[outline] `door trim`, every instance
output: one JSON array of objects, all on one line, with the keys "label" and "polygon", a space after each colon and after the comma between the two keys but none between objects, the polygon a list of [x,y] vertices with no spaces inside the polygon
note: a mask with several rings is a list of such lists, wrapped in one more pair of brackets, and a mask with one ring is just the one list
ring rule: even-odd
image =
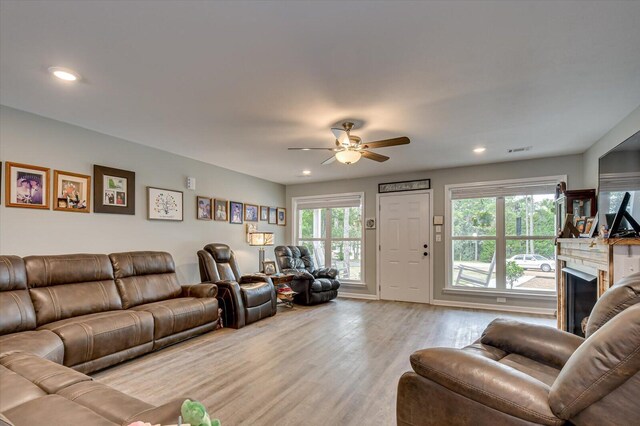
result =
[{"label": "door trim", "polygon": [[376,249],[376,299],[381,300],[380,265],[380,219],[380,199],[384,197],[403,196],[417,194],[429,194],[429,216],[428,220],[429,238],[429,266],[430,270],[428,296],[428,300],[427,304],[432,304],[434,297],[434,284],[433,237],[433,189],[423,190],[405,192],[376,194],[376,209],[375,213],[376,221]]}]

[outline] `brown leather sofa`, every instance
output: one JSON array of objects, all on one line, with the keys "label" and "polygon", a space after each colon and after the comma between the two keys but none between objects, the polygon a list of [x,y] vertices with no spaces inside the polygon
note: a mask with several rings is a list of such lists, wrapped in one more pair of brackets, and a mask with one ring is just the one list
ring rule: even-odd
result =
[{"label": "brown leather sofa", "polygon": [[398,382],[397,421],[398,426],[437,425],[530,425],[534,424],[555,425],[637,425],[640,418],[640,404],[637,399],[640,394],[640,272],[621,281],[610,289],[598,300],[587,322],[586,339],[553,328],[500,319],[495,320],[487,327],[478,341],[462,349],[434,348],[417,351],[409,358],[414,371],[405,373]]},{"label": "brown leather sofa", "polygon": [[[180,286],[175,273],[175,265],[170,255],[162,252],[129,252],[109,255],[81,254],[54,256],[30,256],[23,259],[15,256],[0,256],[0,391],[0,413],[16,424],[50,424],[71,424],[66,420],[76,418],[67,409],[73,407],[65,398],[81,405],[91,404],[94,398],[83,399],[85,394],[114,401],[115,406],[101,409],[98,401],[87,407],[105,418],[82,424],[119,424],[132,415],[153,408],[147,404],[97,384],[77,384],[91,379],[78,372],[92,372],[165,346],[214,329],[219,326],[217,286],[211,283]],[[47,370],[52,376],[78,378],[50,388],[43,386],[49,376]],[[14,371],[14,365],[21,365],[22,360],[35,371],[40,371],[43,376],[33,376],[27,367]],[[79,410],[78,420],[93,418],[83,410]],[[179,409],[173,413],[169,422],[175,423]],[[112,412],[121,414],[117,419]]]},{"label": "brown leather sofa", "polygon": [[218,299],[223,311],[225,327],[241,328],[246,325],[277,314],[277,297],[273,283],[268,276],[256,274],[241,274],[233,252],[227,244],[213,243],[205,246],[203,250],[197,251],[201,281],[206,282],[212,282],[216,284],[219,290]]}]

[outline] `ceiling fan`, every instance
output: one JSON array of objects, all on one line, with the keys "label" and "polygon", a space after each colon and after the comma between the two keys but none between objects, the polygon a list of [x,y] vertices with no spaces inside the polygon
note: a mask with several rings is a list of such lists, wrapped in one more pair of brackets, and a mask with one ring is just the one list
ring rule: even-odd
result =
[{"label": "ceiling fan", "polygon": [[362,157],[381,162],[387,161],[389,157],[369,151],[367,149],[371,149],[410,144],[409,137],[399,137],[395,138],[363,143],[360,137],[350,134],[355,123],[347,122],[342,123],[342,128],[332,128],[331,130],[335,137],[335,143],[336,147],[332,148],[287,148],[290,150],[300,150],[304,151],[315,150],[324,150],[335,151],[334,155],[321,163],[323,165],[330,164],[336,160],[344,164],[352,164],[357,162]]}]

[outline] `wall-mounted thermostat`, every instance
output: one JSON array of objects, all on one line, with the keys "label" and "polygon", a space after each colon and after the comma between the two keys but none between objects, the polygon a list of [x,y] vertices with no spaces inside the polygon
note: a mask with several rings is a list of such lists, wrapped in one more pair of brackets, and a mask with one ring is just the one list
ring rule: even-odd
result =
[{"label": "wall-mounted thermostat", "polygon": [[196,188],[196,179],[192,177],[187,177],[186,183],[187,189],[191,190],[195,190]]}]

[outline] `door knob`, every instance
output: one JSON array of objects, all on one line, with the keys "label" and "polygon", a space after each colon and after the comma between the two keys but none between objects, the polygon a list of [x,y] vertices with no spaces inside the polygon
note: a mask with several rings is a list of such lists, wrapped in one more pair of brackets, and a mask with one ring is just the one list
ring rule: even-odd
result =
[{"label": "door knob", "polygon": [[429,253],[427,252],[423,252],[424,257],[425,256],[428,256]]},{"label": "door knob", "polygon": [[425,249],[429,247],[427,246],[429,245],[425,244],[423,246]]}]

